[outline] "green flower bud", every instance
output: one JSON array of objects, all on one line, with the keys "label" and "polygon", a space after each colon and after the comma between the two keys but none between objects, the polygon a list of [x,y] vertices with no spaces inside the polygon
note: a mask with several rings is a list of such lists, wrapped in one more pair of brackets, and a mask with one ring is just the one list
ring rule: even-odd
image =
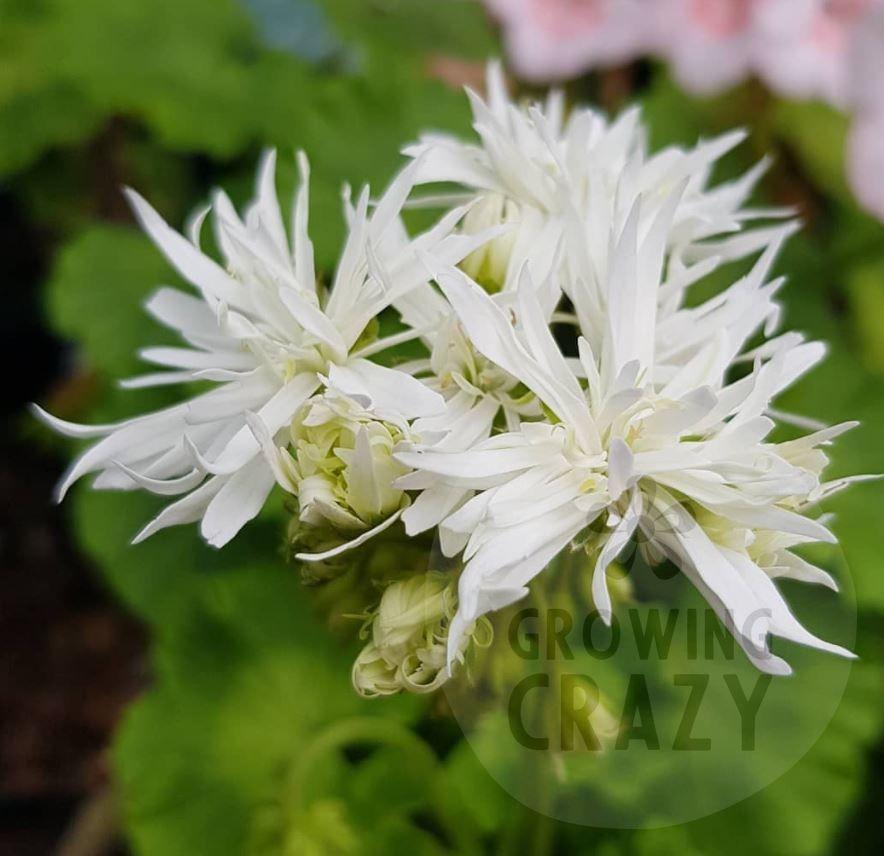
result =
[{"label": "green flower bud", "polygon": [[[511,255],[516,239],[516,232],[513,228],[475,250],[461,262],[460,266],[463,271],[491,293],[499,292],[505,284]],[[500,194],[488,193],[470,209],[464,219],[463,228],[466,234],[476,234],[492,227],[516,221],[519,217],[519,209],[516,203]]]},{"label": "green flower bud", "polygon": [[[352,678],[355,689],[363,696],[389,695],[405,690],[417,693],[427,693],[441,686],[450,676],[446,667],[448,628],[457,608],[456,583],[450,576],[435,571],[392,583],[385,589],[378,607],[369,615],[364,631],[372,637],[353,664]],[[464,637],[458,659],[463,662],[466,649],[472,642],[484,648],[491,643],[491,624],[483,617]]]},{"label": "green flower bud", "polygon": [[589,709],[588,720],[593,734],[598,742],[597,749],[603,751],[612,749],[621,730],[621,722],[617,715],[612,712],[612,703],[599,689],[593,681],[579,676],[569,688],[573,696],[567,703],[576,711]]},{"label": "green flower bud", "polygon": [[408,470],[392,457],[393,447],[407,436],[408,426],[380,421],[349,397],[327,391],[309,402],[294,421],[291,430],[291,453],[286,456],[285,466],[290,470],[290,480],[298,493],[300,522],[312,526],[330,526],[338,530],[358,531],[371,528],[399,509],[405,500],[404,492],[394,486],[394,482]]}]

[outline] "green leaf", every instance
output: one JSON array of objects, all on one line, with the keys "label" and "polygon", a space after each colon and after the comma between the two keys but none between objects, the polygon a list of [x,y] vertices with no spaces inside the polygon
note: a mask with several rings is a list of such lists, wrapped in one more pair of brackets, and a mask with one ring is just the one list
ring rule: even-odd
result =
[{"label": "green leaf", "polygon": [[31,3],[26,0],[0,0],[0,54],[4,58],[0,68],[0,128],[4,129],[0,137],[0,175],[6,175],[27,165],[37,154],[50,145],[78,143],[94,132],[101,112],[75,84],[60,78],[46,51],[45,38],[48,18],[44,4]]},{"label": "green leaf", "polygon": [[859,341],[859,346],[864,363],[872,371],[878,374],[884,374],[884,339],[881,335],[881,331],[884,327],[884,258],[877,258],[861,264],[850,271],[847,288],[851,306],[853,320]]},{"label": "green leaf", "polygon": [[108,2],[89,3],[87,15],[82,4],[72,0],[52,0],[52,26],[46,29],[47,48],[56,54],[54,65],[60,75],[76,82],[91,99],[110,113],[120,112],[144,118],[167,144],[182,149],[197,148],[221,156],[232,156],[249,138],[253,127],[248,88],[248,51],[253,42],[245,13],[228,0],[193,0],[184,4],[173,0],[158,0],[150,4]]},{"label": "green leaf", "polygon": [[355,712],[362,703],[349,686],[348,657],[331,644],[326,632],[309,615],[296,575],[286,568],[260,561],[204,580],[188,606],[178,613],[178,619],[158,628],[155,655],[158,670],[157,687],[132,709],[119,735],[114,757],[122,788],[127,829],[137,853],[167,856],[200,852],[240,855],[245,852],[253,816],[279,785],[279,772],[299,756],[311,735],[326,722]]},{"label": "green leaf", "polygon": [[[131,545],[131,539],[169,500],[135,492],[122,494],[114,492],[92,490],[83,484],[72,497],[74,522],[81,546],[99,566],[107,581],[126,605],[143,619],[160,626],[178,620],[182,610],[188,609],[192,600],[232,570],[251,562],[286,566],[280,555],[283,531],[278,505],[280,496],[264,510],[258,520],[251,522],[228,547],[221,551],[210,548],[201,540],[196,525],[175,527],[161,532],[141,544]],[[257,570],[252,583],[259,591],[266,576]],[[287,569],[294,579],[297,575],[296,569]]]},{"label": "green leaf", "polygon": [[42,88],[35,92],[20,92],[7,99],[0,98],[0,126],[4,131],[0,136],[0,176],[9,175],[27,166],[40,153],[51,146],[78,144],[90,137],[100,125],[102,112],[74,86],[59,84]]},{"label": "green leaf", "polygon": [[467,741],[461,740],[446,760],[447,787],[459,796],[463,804],[473,817],[474,821],[484,832],[489,833],[499,830],[504,827],[513,805],[512,799],[492,777],[479,760]]},{"label": "green leaf", "polygon": [[[386,853],[395,842],[411,842],[416,853],[442,853],[444,840],[419,828],[410,817],[417,810],[439,815],[454,841],[461,836],[444,808],[447,798],[437,787],[439,768],[431,750],[403,726],[419,709],[410,698],[392,699],[379,706],[359,698],[349,684],[349,670],[353,652],[339,648],[309,613],[308,599],[295,573],[275,562],[257,559],[241,566],[204,576],[173,615],[167,612],[155,630],[156,687],[132,709],[119,735],[115,755],[127,827],[135,853],[166,856],[204,852],[216,854]],[[364,760],[345,758],[344,749],[380,746]]]},{"label": "green leaf", "polygon": [[837,198],[851,199],[852,195],[847,187],[844,165],[845,142],[849,120],[845,115],[826,105],[816,102],[778,101],[772,113],[773,125],[779,137],[791,147],[814,182],[821,188]]},{"label": "green leaf", "polygon": [[[794,768],[760,793],[720,813],[668,832],[644,831],[637,834],[635,852],[641,856],[673,852],[670,846],[677,839],[688,846],[678,846],[679,852],[734,854],[778,852],[798,856],[813,856],[833,852],[839,835],[862,788],[867,754],[881,733],[880,690],[884,677],[878,651],[855,664],[838,712],[816,744]],[[795,699],[796,714],[800,712],[799,705],[813,702]]]},{"label": "green leaf", "polygon": [[160,283],[171,279],[168,264],[148,239],[134,229],[114,226],[95,226],[82,232],[61,250],[47,287],[48,311],[57,331],[81,346],[90,364],[116,379],[145,371],[146,365],[138,360],[136,351],[138,347],[175,341],[173,334],[164,330],[145,313],[142,303]]},{"label": "green leaf", "polygon": [[401,53],[440,54],[483,60],[497,51],[496,35],[482,4],[476,0],[449,0],[443,3],[432,0],[319,0],[345,39],[366,45],[369,49],[388,56]]}]

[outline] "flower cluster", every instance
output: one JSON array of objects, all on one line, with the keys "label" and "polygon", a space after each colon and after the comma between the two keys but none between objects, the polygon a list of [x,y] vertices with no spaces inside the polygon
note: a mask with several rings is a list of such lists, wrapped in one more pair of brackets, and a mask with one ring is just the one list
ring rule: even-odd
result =
[{"label": "flower cluster", "polygon": [[618,64],[643,56],[656,56],[666,61],[679,84],[693,93],[714,94],[754,73],[773,90],[789,98],[822,100],[856,115],[851,137],[849,166],[854,191],[863,206],[884,219],[884,166],[881,141],[884,137],[884,66],[884,4],[879,0],[575,0],[485,0],[490,11],[502,25],[512,66],[526,79],[547,81],[571,77],[590,69]]},{"label": "flower cluster", "polygon": [[[411,160],[379,198],[344,196],[348,235],[329,285],[317,277],[308,230],[308,167],[300,156],[301,183],[287,231],[275,191],[273,153],[261,165],[255,198],[241,218],[221,191],[210,205],[221,265],[200,249],[202,211],[181,236],[134,192],[129,197],[142,226],[195,293],[162,287],[148,302],[148,312],[182,336],[184,347],[147,349],[142,356],[165,370],[125,382],[132,387],[205,381],[215,385],[178,405],[113,425],[81,426],[38,412],[54,428],[73,437],[100,437],[73,463],[58,492],[90,472],[97,488],[147,491],[177,498],[135,537],[138,541],[169,525],[198,522],[205,541],[220,548],[257,515],[275,484],[292,496],[300,544],[324,544],[322,551],[296,553],[303,563],[356,561],[380,532],[432,533],[454,568],[389,579],[378,604],[367,607],[366,645],[353,667],[354,684],[365,696],[436,688],[474,645],[489,644],[486,614],[518,601],[557,554],[570,547],[585,550],[594,568],[590,587],[596,610],[611,620],[606,568],[637,537],[646,556],[673,561],[707,599],[758,667],[782,675],[790,667],[768,650],[771,635],[849,656],[849,651],[818,639],[797,622],[773,581],[781,576],[834,586],[831,577],[790,551],[798,544],[835,539],[810,509],[851,480],[823,481],[824,447],[854,423],[825,427],[787,443],[768,440],[776,419],[806,426],[806,421],[772,409],[772,400],[824,357],[824,347],[792,332],[777,333],[781,279],[770,277],[775,257],[794,227],[785,211],[747,205],[764,163],[731,183],[713,184],[709,176],[717,160],[741,141],[742,133],[649,154],[639,113],[631,109],[613,121],[585,106],[568,111],[557,93],[545,105],[513,103],[497,66],[491,66],[487,101],[470,92],[478,141],[429,134],[404,150]],[[740,260],[748,272],[705,302],[687,299],[690,288],[726,263]],[[400,216],[405,203],[446,207],[435,226],[410,236]],[[404,342],[423,355],[389,367]],[[453,196],[420,190],[440,181],[458,188]]]}]

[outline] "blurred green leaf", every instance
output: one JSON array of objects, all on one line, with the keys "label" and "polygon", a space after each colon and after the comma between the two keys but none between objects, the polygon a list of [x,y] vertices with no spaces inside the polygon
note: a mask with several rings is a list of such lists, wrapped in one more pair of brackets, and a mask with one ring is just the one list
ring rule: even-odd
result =
[{"label": "blurred green leaf", "polygon": [[157,629],[155,655],[158,686],[131,710],[117,739],[116,765],[122,787],[127,825],[136,852],[146,854],[244,854],[253,814],[262,801],[271,797],[281,770],[298,756],[314,731],[335,718],[355,712],[361,702],[348,685],[348,658],[334,648],[323,629],[309,616],[296,574],[276,563],[257,561],[239,570],[203,579],[198,593],[172,623],[167,620]]},{"label": "blurred green leaf", "polygon": [[869,369],[879,374],[884,374],[884,338],[881,334],[884,327],[884,256],[861,264],[850,271],[847,286],[854,324],[858,335],[859,345],[864,362]]},{"label": "blurred green leaf", "polygon": [[19,92],[9,99],[0,98],[0,128],[6,129],[0,136],[0,176],[9,174],[28,165],[37,155],[50,146],[76,144],[88,139],[99,127],[102,113],[76,87],[63,85],[46,87],[35,93]]},{"label": "blurred green leaf", "polygon": [[93,128],[98,117],[124,113],[147,122],[167,144],[177,147],[200,149],[224,156],[233,155],[254,133],[248,87],[251,37],[245,13],[228,0],[157,0],[151,4],[94,0],[86,4],[71,0],[44,0],[31,4],[15,0],[4,0],[4,37],[13,47],[3,55],[5,72],[0,79],[0,111],[23,111],[31,141],[28,152],[10,143],[10,151],[0,150],[0,167],[20,166],[40,154],[40,148],[80,139]]},{"label": "blurred green leaf", "polygon": [[480,0],[376,0],[320,0],[344,37],[388,57],[403,54],[444,54],[483,61],[498,51],[496,35]]},{"label": "blurred green leaf", "polygon": [[[91,134],[102,119],[124,114],[146,124],[165,146],[185,151],[198,151],[229,159],[247,147],[267,143],[304,147],[340,170],[346,161],[332,160],[346,150],[351,181],[388,179],[390,169],[362,171],[366,156],[389,164],[399,146],[420,128],[429,111],[441,117],[447,113],[441,83],[427,88],[418,51],[466,50],[476,56],[486,54],[491,38],[479,4],[420,2],[363,3],[350,0],[328,0],[328,11],[337,30],[364,51],[357,70],[347,77],[315,71],[288,53],[263,50],[245,8],[234,0],[158,0],[150,4],[96,0],[84,5],[76,0],[44,0],[32,6],[19,0],[4,0],[4,71],[0,76],[0,119],[19,130],[0,146],[0,171],[23,167],[46,147],[76,142]],[[463,98],[449,90],[449,103]]]},{"label": "blurred green leaf", "polygon": [[[129,543],[136,533],[160,510],[166,500],[135,492],[120,494],[116,492],[94,491],[82,486],[72,498],[74,519],[81,546],[99,566],[109,583],[124,603],[143,619],[160,626],[177,621],[182,610],[189,608],[192,599],[230,572],[253,561],[260,568],[276,563],[294,578],[299,577],[295,568],[287,568],[280,554],[283,527],[280,517],[279,496],[265,509],[259,519],[249,524],[231,545],[221,551],[210,548],[201,539],[195,526],[170,528],[137,545]],[[264,575],[256,571],[251,583],[258,591],[263,586]]]},{"label": "blurred green leaf", "polygon": [[117,380],[146,370],[146,364],[138,360],[137,349],[150,344],[160,344],[174,341],[174,336],[151,319],[144,310],[143,302],[161,282],[174,279],[165,260],[146,237],[131,228],[105,225],[92,227],[83,231],[62,250],[47,285],[47,297],[49,313],[58,332],[81,345],[91,365]]},{"label": "blurred green leaf", "polygon": [[671,831],[648,830],[637,833],[634,853],[641,856],[669,853],[674,842],[679,840],[678,852],[732,854],[777,852],[791,856],[812,856],[835,852],[839,833],[849,817],[852,804],[862,792],[866,756],[881,733],[880,696],[884,680],[879,658],[881,652],[875,652],[874,659],[854,664],[846,692],[836,715],[816,744],[795,767],[760,793],[722,812]]},{"label": "blurred green leaf", "polygon": [[[833,463],[827,477],[884,472],[884,450],[880,442],[880,427],[884,422],[884,378],[870,373],[862,361],[862,344],[850,331],[849,320],[843,312],[842,302],[852,281],[850,271],[830,252],[826,237],[804,232],[794,237],[787,246],[778,268],[788,273],[789,281],[783,293],[786,305],[785,325],[827,343],[829,350],[825,360],[779,399],[776,405],[781,409],[833,424],[849,420],[859,420],[862,425],[836,441],[830,452]],[[860,607],[884,609],[884,576],[880,572],[880,550],[877,522],[884,497],[884,482],[857,484],[826,502],[826,509],[836,515],[833,527],[846,557]]]},{"label": "blurred green leaf", "polygon": [[500,830],[505,826],[513,808],[512,799],[492,777],[479,760],[467,741],[461,740],[446,760],[447,787],[459,795],[464,805],[472,815],[476,824],[487,834]]},{"label": "blurred green leaf", "polygon": [[[391,699],[381,706],[365,703],[350,688],[349,669],[353,651],[338,649],[327,631],[309,615],[308,600],[296,574],[277,563],[257,558],[243,565],[207,572],[172,613],[166,612],[155,629],[156,687],[132,709],[119,735],[115,754],[127,825],[136,853],[166,856],[204,852],[222,854],[387,853],[395,845],[409,843],[415,853],[446,853],[445,839],[422,830],[409,819],[418,810],[439,815],[447,828],[451,820],[437,786],[439,771],[431,749],[403,727],[421,707],[415,698]],[[342,750],[375,744],[381,747],[362,760],[345,759]]]},{"label": "blurred green leaf", "polygon": [[845,115],[826,105],[816,102],[778,101],[773,112],[773,125],[779,137],[789,145],[816,184],[827,192],[837,197],[852,199],[852,195],[847,187],[844,165],[844,152],[848,121]]}]

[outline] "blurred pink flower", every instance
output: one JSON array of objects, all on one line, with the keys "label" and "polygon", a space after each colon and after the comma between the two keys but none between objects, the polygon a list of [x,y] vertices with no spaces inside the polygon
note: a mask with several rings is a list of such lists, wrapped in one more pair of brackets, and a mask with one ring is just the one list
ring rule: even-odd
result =
[{"label": "blurred pink flower", "polygon": [[884,113],[857,117],[851,129],[847,146],[847,172],[855,197],[862,207],[884,221]]},{"label": "blurred pink flower", "polygon": [[857,28],[850,45],[848,74],[849,102],[855,116],[848,141],[847,156],[847,172],[855,195],[860,204],[880,219],[884,220],[884,4],[876,3],[876,8],[864,18],[861,27]]},{"label": "blurred pink flower", "polygon": [[[591,68],[625,61],[653,52],[668,61],[677,80],[686,90],[703,94],[719,91],[755,72],[776,92],[792,98],[819,98],[841,108],[851,104],[850,58],[852,40],[874,9],[884,7],[884,0],[485,0],[486,5],[502,26],[510,61],[517,74],[534,81],[572,77]],[[879,85],[879,99],[884,100],[884,87]]]},{"label": "blurred pink flower", "polygon": [[876,114],[884,114],[884,0],[873,0],[873,7],[855,30],[849,49],[848,69],[849,107],[857,113],[863,115]]},{"label": "blurred pink flower", "polygon": [[624,62],[646,51],[646,31],[648,0],[485,0],[486,6],[501,25],[510,62],[517,74],[526,79],[537,81],[558,80],[575,76],[591,68]]},{"label": "blurred pink flower", "polygon": [[653,11],[655,51],[670,63],[673,76],[686,90],[700,94],[710,94],[737,83],[751,72],[754,43],[754,7],[757,0],[657,0],[646,7]]},{"label": "blurred pink flower", "polygon": [[855,115],[848,145],[848,175],[859,203],[884,220],[884,0],[484,0],[491,13],[500,21],[511,65],[518,75],[538,82],[572,77],[595,67],[614,64],[651,54],[667,61],[676,80],[685,90],[703,95],[720,91],[755,73],[774,91],[788,98],[819,99]]},{"label": "blurred pink flower", "polygon": [[851,100],[849,63],[852,38],[873,8],[884,4],[881,0],[757,0],[755,7],[756,28],[755,63],[757,71],[773,90],[787,97],[803,99],[818,98],[841,108],[849,105]]}]

